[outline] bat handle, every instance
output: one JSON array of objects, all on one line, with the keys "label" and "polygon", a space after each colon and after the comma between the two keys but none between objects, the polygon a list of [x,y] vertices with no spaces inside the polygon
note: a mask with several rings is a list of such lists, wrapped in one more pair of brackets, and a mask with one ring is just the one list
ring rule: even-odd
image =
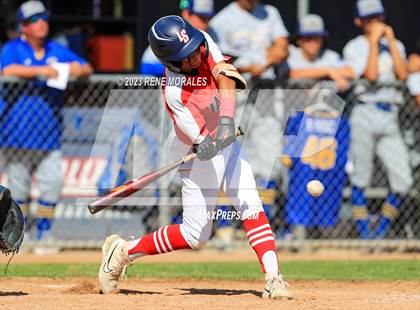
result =
[{"label": "bat handle", "polygon": [[[183,158],[183,163],[189,162],[190,161],[196,158],[196,153],[191,153],[187,155]],[[244,133],[241,127],[239,126],[236,131],[236,137],[238,137],[244,135]]]},{"label": "bat handle", "polygon": [[[88,205],[88,209],[91,214],[93,214],[97,213],[102,210],[109,207],[109,197],[102,197],[102,199],[97,200],[94,202]],[[197,157],[196,153],[190,153],[183,158],[171,164],[166,173],[171,170],[183,163],[185,163],[192,160]],[[244,133],[241,128],[242,127],[238,127],[236,131],[236,136],[238,137],[244,134]],[[119,200],[120,199],[126,197],[126,196],[121,197],[117,196],[115,197],[111,197]],[[115,194],[116,193],[121,192],[114,189]]]},{"label": "bat handle", "polygon": [[91,214],[94,214],[99,211],[97,207],[90,205],[88,205],[88,209]]},{"label": "bat handle", "polygon": [[91,214],[93,214],[97,213],[102,210],[108,207],[107,205],[103,205],[95,203],[88,205],[88,209]]}]

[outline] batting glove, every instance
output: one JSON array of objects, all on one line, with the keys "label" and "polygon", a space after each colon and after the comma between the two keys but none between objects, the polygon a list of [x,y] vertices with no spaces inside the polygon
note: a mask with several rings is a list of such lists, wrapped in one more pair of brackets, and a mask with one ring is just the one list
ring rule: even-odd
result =
[{"label": "batting glove", "polygon": [[207,136],[201,143],[193,145],[193,152],[197,154],[197,158],[202,161],[206,161],[211,159],[212,158],[217,154],[218,150],[213,142],[211,137]]},{"label": "batting glove", "polygon": [[219,120],[219,124],[215,140],[217,149],[220,150],[228,146],[236,140],[235,131],[235,126],[233,118],[225,116],[221,116]]}]

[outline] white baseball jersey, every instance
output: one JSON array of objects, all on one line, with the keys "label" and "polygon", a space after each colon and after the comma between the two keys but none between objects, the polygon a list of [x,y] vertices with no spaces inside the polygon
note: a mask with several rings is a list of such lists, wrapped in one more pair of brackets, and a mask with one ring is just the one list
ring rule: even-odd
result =
[{"label": "white baseball jersey", "polygon": [[[244,10],[234,1],[223,9],[216,15],[213,18],[210,23],[210,27],[214,31],[218,45],[223,53],[236,57],[238,57],[233,64],[237,67],[241,67],[256,64],[266,65],[266,49],[270,47],[275,40],[280,37],[287,37],[289,34],[285,27],[281,16],[276,8],[270,5],[258,4],[255,9],[251,12]],[[271,68],[264,72],[263,78],[274,77],[274,70]]]},{"label": "white baseball jersey", "polygon": [[[370,47],[367,38],[363,35],[361,35],[348,42],[343,51],[344,59],[353,69],[358,77],[362,76],[367,67]],[[390,51],[388,42],[385,38],[381,38],[379,42],[379,50],[377,71],[378,75],[377,82],[392,82],[397,80],[394,70],[394,65]],[[379,88],[373,88],[361,90],[359,91],[363,93],[358,96],[359,100],[368,103],[375,103],[379,102],[390,103],[403,103],[403,98],[401,92],[391,87],[383,87]],[[397,41],[398,48],[402,57],[406,58],[405,48],[401,42]]]}]

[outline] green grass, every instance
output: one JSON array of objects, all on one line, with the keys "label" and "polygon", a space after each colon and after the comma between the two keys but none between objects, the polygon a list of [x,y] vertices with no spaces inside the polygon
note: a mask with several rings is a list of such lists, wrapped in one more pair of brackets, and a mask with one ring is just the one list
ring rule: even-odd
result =
[{"label": "green grass", "polygon": [[[281,264],[282,273],[289,279],[302,279],[313,280],[317,279],[338,280],[415,280],[420,281],[420,261],[412,260],[401,260],[399,261],[353,261],[349,262],[335,261],[300,261],[288,262]],[[256,263],[244,262],[228,263],[143,263],[139,262],[129,268],[129,277],[174,278],[214,279],[221,280],[261,280],[260,266]],[[85,276],[86,277],[96,277],[99,265],[95,264],[12,264],[9,268],[7,277],[49,277],[56,278]],[[4,271],[5,265],[0,265],[0,272]]]}]

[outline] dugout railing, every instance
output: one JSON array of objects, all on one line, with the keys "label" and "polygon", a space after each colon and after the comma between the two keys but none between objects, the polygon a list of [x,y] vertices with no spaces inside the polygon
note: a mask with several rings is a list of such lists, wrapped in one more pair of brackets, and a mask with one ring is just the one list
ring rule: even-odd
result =
[{"label": "dugout railing", "polygon": [[[62,123],[61,141],[63,182],[60,200],[55,208],[52,228],[45,238],[37,239],[37,219],[41,217],[51,217],[52,212],[38,207],[40,192],[36,173],[31,180],[30,203],[26,205],[28,213],[28,230],[24,244],[26,248],[41,246],[51,246],[63,248],[97,248],[107,234],[116,232],[126,236],[133,234],[140,235],[156,228],[161,224],[180,221],[180,199],[179,182],[172,175],[154,184],[127,206],[120,205],[92,216],[83,204],[99,194],[98,187],[114,187],[119,180],[122,167],[130,172],[125,178],[136,177],[168,162],[165,143],[171,128],[171,122],[166,114],[159,87],[151,83],[147,86],[138,84],[146,77],[132,76],[95,75],[86,80],[72,81],[61,95],[63,104],[61,111],[45,109],[51,94],[46,93],[44,87],[36,82],[5,78],[0,78],[1,166],[1,183],[8,184],[8,164],[11,158],[15,161],[35,160],[23,155],[22,149],[36,147],[37,140],[29,134],[51,129],[48,114]],[[406,195],[389,231],[384,238],[373,240],[360,240],[356,229],[351,204],[351,187],[346,174],[343,179],[333,178],[324,187],[333,188],[343,188],[338,196],[327,197],[325,206],[340,198],[338,213],[332,216],[327,210],[303,208],[314,219],[306,221],[304,234],[295,231],[286,215],[286,204],[291,195],[305,195],[298,191],[289,192],[290,171],[287,164],[289,156],[285,156],[287,131],[289,120],[305,107],[312,104],[320,90],[333,91],[330,83],[323,82],[282,80],[278,81],[252,81],[250,91],[239,95],[237,123],[253,134],[245,137],[244,144],[255,167],[260,192],[280,247],[313,249],[320,247],[369,248],[373,249],[382,248],[393,250],[420,250],[420,112],[404,83],[378,84],[373,85],[365,81],[358,81],[351,84],[349,89],[334,96],[339,105],[342,117],[348,119],[353,107],[359,102],[355,93],[358,87],[387,87],[397,89],[401,95],[398,114],[401,133],[408,150],[414,182],[410,192]],[[382,206],[388,192],[388,183],[385,169],[375,156],[375,167],[371,185],[366,191],[370,226],[375,226],[379,220]],[[240,223],[234,221],[215,221],[215,230],[230,226],[234,228],[234,244],[242,244],[244,238],[239,232]],[[20,145],[13,145],[13,132],[23,124],[37,127],[28,130],[20,129],[19,135],[26,135]],[[276,156],[266,165],[267,147],[275,147]],[[309,159],[308,163],[316,170],[321,163]],[[226,200],[220,199],[224,211],[231,210]],[[321,222],[328,217],[332,217],[333,225]],[[119,162],[126,157],[132,158],[131,162]],[[33,118],[39,122],[27,122],[27,118]],[[39,109],[28,108],[35,103]],[[295,199],[305,206],[305,200]],[[36,172],[35,161],[31,171]],[[20,103],[20,109],[13,110]],[[109,181],[105,176],[107,168]],[[300,216],[305,220],[305,214]]]}]

